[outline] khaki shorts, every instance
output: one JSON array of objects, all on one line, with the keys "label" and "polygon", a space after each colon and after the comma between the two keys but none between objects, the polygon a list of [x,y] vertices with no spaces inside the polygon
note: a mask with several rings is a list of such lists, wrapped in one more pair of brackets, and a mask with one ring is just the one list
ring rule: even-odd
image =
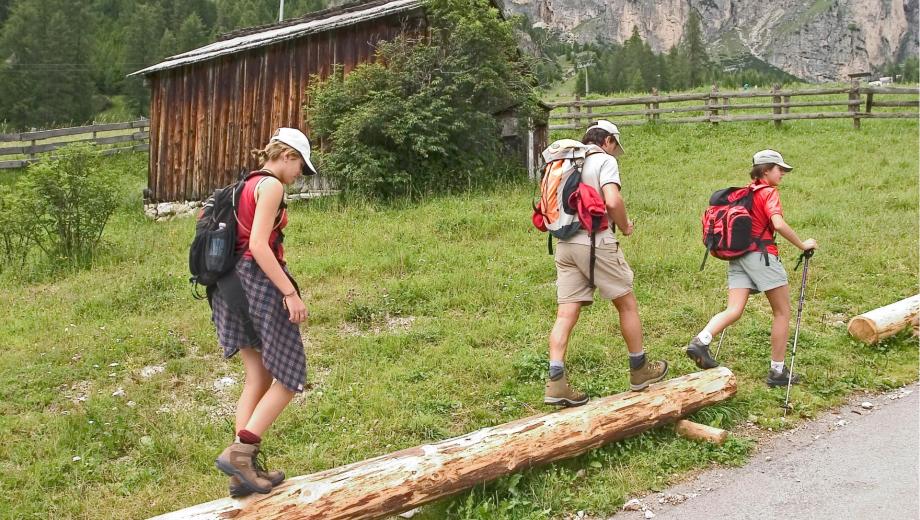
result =
[{"label": "khaki shorts", "polygon": [[[555,260],[557,272],[557,300],[558,304],[579,302],[590,305],[594,300],[594,289],[589,284],[590,268],[590,245],[559,242],[556,249]],[[613,300],[631,293],[634,274],[626,261],[618,244],[614,242],[598,245],[595,251],[596,261],[594,275],[595,286],[599,291],[602,299]]]},{"label": "khaki shorts", "polygon": [[769,266],[766,265],[762,252],[750,252],[743,256],[729,261],[728,274],[728,289],[735,289],[743,288],[750,289],[752,293],[765,292],[788,284],[787,274],[780,260],[777,256],[769,254]]}]

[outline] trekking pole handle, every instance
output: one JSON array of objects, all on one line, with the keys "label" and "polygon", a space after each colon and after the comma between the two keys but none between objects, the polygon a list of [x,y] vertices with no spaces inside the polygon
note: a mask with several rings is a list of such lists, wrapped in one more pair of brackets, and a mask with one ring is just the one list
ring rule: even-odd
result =
[{"label": "trekking pole handle", "polygon": [[808,249],[803,251],[800,255],[797,263],[793,271],[797,271],[800,266],[801,266],[803,259],[809,259],[813,256],[815,252],[814,248]]}]

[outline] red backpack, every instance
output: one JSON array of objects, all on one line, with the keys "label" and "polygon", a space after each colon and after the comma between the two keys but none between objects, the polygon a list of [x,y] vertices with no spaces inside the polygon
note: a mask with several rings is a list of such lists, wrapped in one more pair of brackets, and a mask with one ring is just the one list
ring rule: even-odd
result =
[{"label": "red backpack", "polygon": [[709,254],[724,261],[740,257],[751,251],[763,251],[768,266],[770,261],[766,253],[766,246],[773,243],[772,239],[766,240],[753,236],[751,211],[753,204],[753,198],[756,191],[767,186],[762,183],[752,186],[726,188],[713,193],[709,201],[709,206],[702,215],[703,242],[706,247],[706,253],[700,267],[702,271]]}]

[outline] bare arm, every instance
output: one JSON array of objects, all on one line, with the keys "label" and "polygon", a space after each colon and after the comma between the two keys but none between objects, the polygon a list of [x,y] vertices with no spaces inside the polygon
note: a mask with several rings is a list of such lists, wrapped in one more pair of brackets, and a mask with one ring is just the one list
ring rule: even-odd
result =
[{"label": "bare arm", "polygon": [[261,185],[256,207],[249,243],[249,248],[256,262],[266,275],[284,296],[285,303],[290,313],[291,322],[300,323],[306,316],[306,309],[293,284],[284,271],[269,244],[269,240],[283,195],[283,186],[278,180],[270,178]]},{"label": "bare arm", "polygon": [[785,221],[781,214],[774,214],[771,218],[771,222],[776,232],[798,248],[802,250],[816,249],[817,245],[816,241],[813,239],[802,241],[795,232]]},{"label": "bare arm", "polygon": [[618,185],[614,183],[608,183],[602,187],[605,204],[610,222],[616,226],[626,237],[632,233],[632,225],[628,218],[625,203],[620,193],[620,189]]}]

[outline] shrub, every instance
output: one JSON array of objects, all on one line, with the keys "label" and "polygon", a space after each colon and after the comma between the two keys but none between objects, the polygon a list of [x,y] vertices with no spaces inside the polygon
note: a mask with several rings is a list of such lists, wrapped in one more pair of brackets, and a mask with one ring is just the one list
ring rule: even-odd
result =
[{"label": "shrub", "polygon": [[362,64],[345,76],[340,66],[326,80],[315,80],[309,89],[306,110],[314,137],[325,144],[320,156],[322,171],[341,189],[384,198],[448,190],[491,179],[501,170],[499,128],[494,113],[516,106],[523,120],[535,113],[536,102],[529,63],[518,51],[512,22],[503,20],[487,0],[430,0],[426,3],[430,30],[427,38],[415,38],[407,33],[378,47],[375,63]]},{"label": "shrub", "polygon": [[2,243],[3,251],[8,259],[18,259],[21,263],[34,248],[39,248],[52,262],[73,265],[85,263],[92,258],[108,220],[116,208],[116,189],[113,176],[101,168],[99,157],[90,145],[70,145],[57,151],[54,158],[49,157],[30,166],[15,186],[0,193],[0,212],[3,226],[9,236]]}]

